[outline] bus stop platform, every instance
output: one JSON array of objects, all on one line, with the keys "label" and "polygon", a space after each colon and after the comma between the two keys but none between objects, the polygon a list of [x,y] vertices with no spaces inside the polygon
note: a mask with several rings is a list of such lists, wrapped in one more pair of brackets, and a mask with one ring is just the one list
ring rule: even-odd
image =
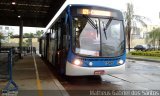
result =
[{"label": "bus stop platform", "polygon": [[[13,69],[13,79],[16,83],[18,86],[18,96],[69,96],[67,92],[66,92],[64,88],[53,74],[49,69],[48,67],[42,59],[37,55],[30,55],[30,54],[28,55],[23,57],[23,59],[21,59],[16,62],[15,63]],[[6,85],[8,81],[7,80],[3,81],[1,79],[0,84],[0,90],[4,90],[3,89]],[[0,95],[1,96],[1,92]]]}]

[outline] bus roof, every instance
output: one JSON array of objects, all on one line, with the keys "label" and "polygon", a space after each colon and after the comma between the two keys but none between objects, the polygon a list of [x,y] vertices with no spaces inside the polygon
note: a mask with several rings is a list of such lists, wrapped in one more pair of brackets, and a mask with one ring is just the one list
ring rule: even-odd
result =
[{"label": "bus roof", "polygon": [[[44,30],[44,35],[46,33],[48,29],[52,26],[59,16],[65,9],[68,5],[83,5],[94,6],[105,7],[110,8],[114,10],[113,5],[114,7],[113,3],[108,2],[111,0],[91,0],[93,1],[87,0],[66,0],[65,2],[59,10],[51,20],[48,24]],[[99,3],[99,2],[103,2],[104,3]]]}]

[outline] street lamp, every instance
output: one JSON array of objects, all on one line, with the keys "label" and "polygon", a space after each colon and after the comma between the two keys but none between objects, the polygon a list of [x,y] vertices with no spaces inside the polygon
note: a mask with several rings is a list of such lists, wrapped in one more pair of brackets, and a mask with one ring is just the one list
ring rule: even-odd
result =
[{"label": "street lamp", "polygon": [[18,18],[21,18],[20,14],[19,16],[18,14]]},{"label": "street lamp", "polygon": [[16,0],[12,0],[11,4],[14,5],[16,5]]}]

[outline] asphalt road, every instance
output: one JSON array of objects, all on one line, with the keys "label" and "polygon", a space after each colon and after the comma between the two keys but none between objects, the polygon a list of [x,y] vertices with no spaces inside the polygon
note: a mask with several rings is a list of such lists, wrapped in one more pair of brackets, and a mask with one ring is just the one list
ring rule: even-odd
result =
[{"label": "asphalt road", "polygon": [[[129,95],[136,96],[160,96],[160,91],[147,91],[150,90],[160,90],[160,63],[151,62],[143,61],[127,60],[126,70],[125,73],[121,74],[104,75],[99,77],[98,76],[94,77],[76,77],[72,78],[72,80],[67,81],[64,79],[63,78],[59,79],[61,83],[71,96],[112,96],[110,95],[117,96],[131,96]],[[125,91],[123,90],[129,90],[129,92]],[[117,91],[116,91],[114,90],[118,90],[118,93]],[[120,90],[122,91],[119,92],[119,90]],[[143,92],[141,91],[144,90]]]}]

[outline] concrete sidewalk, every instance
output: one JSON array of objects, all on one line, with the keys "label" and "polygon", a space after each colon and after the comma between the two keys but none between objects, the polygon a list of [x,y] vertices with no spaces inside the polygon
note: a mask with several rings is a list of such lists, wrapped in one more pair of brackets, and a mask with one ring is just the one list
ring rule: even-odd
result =
[{"label": "concrete sidewalk", "polygon": [[[57,79],[52,73],[40,57],[36,55],[35,56],[27,55],[22,59],[16,62],[14,67],[13,70],[13,78],[17,85],[18,85],[19,89],[18,96],[69,96],[69,95],[65,90],[64,88]],[[0,82],[0,89],[2,90],[5,86],[7,82]]]}]

